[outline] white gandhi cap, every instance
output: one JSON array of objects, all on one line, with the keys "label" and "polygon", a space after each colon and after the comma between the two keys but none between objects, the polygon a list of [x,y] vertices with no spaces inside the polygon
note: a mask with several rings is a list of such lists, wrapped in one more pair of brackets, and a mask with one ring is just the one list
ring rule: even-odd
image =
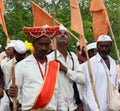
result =
[{"label": "white gandhi cap", "polygon": [[19,54],[24,54],[26,51],[26,47],[23,41],[19,40],[16,40],[14,48]]},{"label": "white gandhi cap", "polygon": [[113,40],[109,37],[111,36],[105,35],[100,35],[98,38],[97,42],[107,41],[111,41]]},{"label": "white gandhi cap", "polygon": [[87,45],[87,50],[96,49],[96,45],[97,47],[96,42],[94,42]]}]

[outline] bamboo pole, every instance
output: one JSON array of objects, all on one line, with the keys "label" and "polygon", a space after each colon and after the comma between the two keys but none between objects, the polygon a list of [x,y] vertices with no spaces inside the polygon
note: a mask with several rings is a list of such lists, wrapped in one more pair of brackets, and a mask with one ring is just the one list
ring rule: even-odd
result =
[{"label": "bamboo pole", "polygon": [[[52,0],[52,26],[56,25],[55,24],[55,2],[56,1]],[[57,58],[57,49],[56,38],[53,38],[54,46],[54,48],[55,52],[54,50],[55,61]]]},{"label": "bamboo pole", "polygon": [[[14,59],[13,57],[12,64],[12,86],[15,86],[16,85],[15,76],[15,68]],[[16,97],[13,97],[13,111],[17,111],[17,101]]]},{"label": "bamboo pole", "polygon": [[88,69],[91,83],[94,96],[94,97],[100,111],[100,106],[98,100],[95,86],[93,77],[91,65],[89,57],[87,48],[85,40],[85,36],[83,39],[84,39],[84,44],[86,56],[88,63],[87,61],[88,65]]},{"label": "bamboo pole", "polygon": [[112,30],[111,23],[109,29],[110,30],[111,36],[113,40],[116,53],[118,61],[119,67],[120,65],[120,57],[119,52],[117,47],[116,40],[114,36],[114,34]]}]

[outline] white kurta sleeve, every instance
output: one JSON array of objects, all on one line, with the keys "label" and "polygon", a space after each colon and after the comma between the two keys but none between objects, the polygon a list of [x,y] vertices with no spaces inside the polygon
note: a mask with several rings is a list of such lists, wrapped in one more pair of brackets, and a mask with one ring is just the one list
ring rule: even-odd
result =
[{"label": "white kurta sleeve", "polygon": [[69,78],[79,84],[84,84],[84,79],[85,81],[84,75],[82,69],[82,68],[79,63],[77,57],[74,53],[71,53],[72,55],[73,60],[74,64],[74,69],[73,70],[69,68],[68,69],[67,73],[66,74]]}]

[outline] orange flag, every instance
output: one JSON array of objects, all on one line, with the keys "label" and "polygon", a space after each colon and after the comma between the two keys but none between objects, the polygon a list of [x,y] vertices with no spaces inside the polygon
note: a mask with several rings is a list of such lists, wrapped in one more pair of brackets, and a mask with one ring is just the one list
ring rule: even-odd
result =
[{"label": "orange flag", "polygon": [[0,23],[2,26],[3,30],[7,37],[8,37],[8,34],[6,26],[4,19],[4,12],[5,10],[3,0],[0,0]]},{"label": "orange flag", "polygon": [[92,11],[93,21],[92,19],[93,23],[92,25],[93,29],[93,32],[95,41],[97,41],[97,40],[99,36],[99,35],[104,34],[108,35],[106,34],[108,34],[110,24],[108,16],[105,5],[104,6],[103,0],[91,0],[90,11],[91,13]]},{"label": "orange flag", "polygon": [[72,30],[73,30],[79,34],[80,36],[80,41],[81,49],[83,45],[84,47],[84,35],[83,26],[82,19],[79,7],[78,0],[70,0],[71,16],[71,26]]},{"label": "orange flag", "polygon": [[[49,14],[38,5],[36,4],[32,1],[31,4],[32,2],[32,10],[34,21],[34,26],[42,26],[48,24],[46,25],[52,26],[52,16]],[[52,50],[56,49],[55,48],[54,44],[54,40],[53,39],[51,45],[52,43]],[[60,24],[56,19],[55,21],[55,25],[60,25]]]},{"label": "orange flag", "polygon": [[[46,25],[52,26],[52,16],[51,16],[44,10],[39,6],[33,2],[32,3],[32,9],[34,21],[34,26],[42,26],[48,24]],[[55,20],[55,25],[60,25],[60,23],[59,22]]]}]

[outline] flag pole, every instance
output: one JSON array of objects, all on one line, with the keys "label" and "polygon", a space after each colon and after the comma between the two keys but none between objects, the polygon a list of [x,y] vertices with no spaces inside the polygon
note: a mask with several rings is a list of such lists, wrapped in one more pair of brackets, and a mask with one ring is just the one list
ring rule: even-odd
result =
[{"label": "flag pole", "polygon": [[119,52],[117,46],[115,37],[112,29],[111,25],[110,23],[109,31],[110,29],[111,36],[113,40],[114,44],[114,45],[116,52],[117,57],[119,66],[120,66],[120,59]]},{"label": "flag pole", "polygon": [[[55,2],[56,1],[52,0],[52,26],[56,25],[55,24]],[[55,61],[57,58],[57,49],[56,38],[53,38],[54,45],[54,49],[55,51],[54,53],[55,57]]]},{"label": "flag pole", "polygon": [[91,83],[94,96],[96,102],[98,106],[99,111],[100,109],[100,108],[97,95],[94,81],[92,71],[91,65],[88,53],[86,44],[85,39],[85,37],[83,37],[84,41],[85,52],[86,56],[88,63],[87,61],[88,67],[88,69]]},{"label": "flag pole", "polygon": [[[16,85],[15,76],[15,68],[14,59],[13,57],[12,64],[12,85],[15,86]],[[16,97],[13,97],[13,111],[17,111],[17,101]]]},{"label": "flag pole", "polygon": [[[85,50],[86,57],[88,62],[87,62],[89,74],[92,88],[94,97],[97,104],[99,111],[100,109],[100,107],[97,95],[96,90],[96,89],[93,76],[91,65],[90,60],[88,53],[87,46],[85,41],[85,37],[84,32],[83,30],[83,39]],[[80,13],[81,15],[81,12]],[[82,23],[82,25],[83,25],[83,24]]]}]

